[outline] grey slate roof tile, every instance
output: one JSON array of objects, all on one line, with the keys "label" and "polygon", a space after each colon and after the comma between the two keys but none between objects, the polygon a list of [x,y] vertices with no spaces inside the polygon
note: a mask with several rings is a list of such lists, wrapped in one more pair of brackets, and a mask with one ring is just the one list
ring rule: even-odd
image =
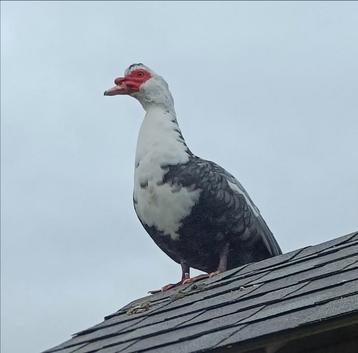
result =
[{"label": "grey slate roof tile", "polygon": [[75,342],[71,339],[68,340],[60,344],[55,346],[50,349],[44,351],[43,353],[51,352],[56,351],[56,352],[59,351],[67,353],[71,352],[82,347],[83,346],[87,344],[88,343],[84,343],[80,344]]},{"label": "grey slate roof tile", "polygon": [[335,254],[328,254],[323,258],[311,259],[304,263],[293,264],[284,268],[273,271],[255,281],[252,282],[252,284],[257,284],[270,281],[279,278],[283,278],[288,277],[291,275],[298,275],[299,279],[317,277],[324,275],[328,273],[342,270],[346,267],[354,263],[358,258],[358,246],[354,246],[351,248],[343,249],[340,253],[341,258],[333,256]]},{"label": "grey slate roof tile", "polygon": [[130,346],[133,342],[129,342],[121,343],[118,342],[118,336],[114,336],[104,340],[100,340],[92,342],[89,343],[78,350],[75,351],[75,353],[89,353],[96,352],[100,350],[101,352],[102,353],[104,348],[109,348],[109,346],[116,346],[116,350],[122,350]]},{"label": "grey slate roof tile", "polygon": [[243,325],[220,330],[206,334],[186,340],[182,340],[171,344],[160,347],[153,348],[149,347],[145,352],[152,353],[189,353],[193,352],[204,351],[212,348],[219,344],[223,341],[228,338],[236,332],[244,327]]},{"label": "grey slate roof tile", "polygon": [[119,325],[110,326],[105,329],[97,330],[88,332],[88,333],[77,336],[72,339],[72,343],[78,344],[79,343],[94,341],[103,338],[107,337],[112,336],[115,334],[118,334],[124,330],[128,330],[129,328],[134,326],[134,324],[130,325],[132,326],[128,326],[126,325],[123,329],[123,324],[119,324]]},{"label": "grey slate roof tile", "polygon": [[358,233],[358,232],[354,232],[344,236],[327,241],[318,245],[312,246],[305,248],[302,252],[297,255],[296,259],[297,259],[314,254],[316,254],[324,250],[338,246],[348,242],[354,238]]},{"label": "grey slate roof tile", "polygon": [[353,236],[354,237],[350,239],[350,241],[354,241],[358,240],[358,232],[356,232],[351,234],[356,234]]},{"label": "grey slate roof tile", "polygon": [[201,312],[197,313],[194,313],[166,320],[159,323],[154,323],[150,325],[140,327],[135,330],[126,333],[122,339],[127,340],[137,339],[143,337],[155,335],[159,333],[163,333],[174,330],[175,328],[188,322],[200,314]]},{"label": "grey slate roof tile", "polygon": [[356,261],[345,268],[347,270],[354,269],[358,268],[358,260]]},{"label": "grey slate roof tile", "polygon": [[[201,281],[201,283],[196,285],[200,287],[199,291],[193,291],[192,294],[189,292],[179,301],[175,301],[171,303],[166,309],[171,309],[182,306],[213,297],[216,297],[222,294],[236,290],[245,288],[246,285],[253,280],[258,279],[264,275],[261,273],[259,274],[253,274],[250,276],[241,277],[236,280],[227,280],[227,279],[215,284],[207,284],[207,280]],[[244,295],[247,293],[243,290],[242,295]]]},{"label": "grey slate roof tile", "polygon": [[304,282],[307,284],[296,291],[293,295],[300,295],[308,292],[315,291],[326,288],[330,288],[331,286],[335,286],[341,283],[349,282],[358,279],[358,269],[356,268],[351,270],[347,269],[346,270],[330,276],[326,276],[313,281]]},{"label": "grey slate roof tile", "polygon": [[61,352],[62,353],[71,353],[75,352],[80,348],[85,346],[87,344],[80,344],[78,345],[73,346],[66,348],[62,349]]},{"label": "grey slate roof tile", "polygon": [[153,352],[197,352],[253,339],[276,332],[295,329],[302,325],[309,325],[319,321],[355,313],[358,322],[358,233],[354,233],[316,246],[301,249],[256,263],[243,266],[226,272],[211,279],[207,279],[166,292],[152,295],[133,301],[115,313],[106,317],[103,322],[80,332],[71,339],[47,351],[62,353],[110,353]]},{"label": "grey slate roof tile", "polygon": [[329,319],[341,314],[342,312],[346,313],[357,312],[358,308],[358,295],[352,295],[317,306],[302,309],[294,311],[287,315],[283,315],[278,317],[271,317],[246,326],[241,330],[227,339],[221,342],[220,346],[223,346],[240,342],[276,332],[285,331],[296,327]]},{"label": "grey slate roof tile", "polygon": [[177,323],[177,325],[178,325],[192,319],[201,313],[201,311],[197,312],[189,312],[185,314],[181,315],[180,314],[179,312],[175,312],[175,315],[169,312],[165,312],[157,316],[150,316],[143,322],[142,322],[136,326],[135,325],[135,329],[138,329],[139,327],[148,326],[156,324],[161,324],[163,323],[167,325],[172,321]]},{"label": "grey slate roof tile", "polygon": [[[252,272],[256,272],[257,273],[265,270],[274,268],[277,266],[282,265],[292,260],[293,259],[305,249],[305,248],[301,249],[295,250],[294,251],[287,253],[265,260],[254,263],[252,263],[246,266],[237,274],[236,275],[241,276],[248,273]],[[234,275],[231,277],[235,277],[235,274]]]},{"label": "grey slate roof tile", "polygon": [[[255,309],[253,311],[257,310],[255,308],[262,308],[265,303],[273,301],[279,301],[279,300],[302,286],[302,284],[288,288],[280,289],[257,297],[253,297],[245,300],[222,302],[219,307],[218,304],[211,309],[208,307],[201,315],[196,317],[192,322],[199,322],[208,319],[228,315],[232,313],[236,313],[238,318],[241,320],[245,319],[245,312],[249,311],[250,317],[253,313],[251,308]],[[246,309],[250,308],[250,310]]]},{"label": "grey slate roof tile", "polygon": [[213,321],[217,319],[224,320],[225,323],[230,321],[234,324],[239,322],[250,317],[258,312],[264,308],[264,305],[258,306],[253,307],[253,308],[238,310],[231,305],[221,307],[211,310],[204,311],[204,312],[197,316],[192,320],[188,323],[191,325],[197,324],[212,320]]},{"label": "grey slate roof tile", "polygon": [[358,291],[358,280],[353,282],[349,282],[344,284],[340,284],[333,288],[325,289],[321,291],[306,293],[302,295],[298,296],[290,297],[289,296],[280,301],[271,304],[251,317],[242,321],[242,323],[264,319],[271,316],[283,315],[284,313],[295,310],[298,310],[308,306],[314,306],[319,303],[325,301],[339,297],[342,297],[352,293],[353,292]]},{"label": "grey slate roof tile", "polygon": [[124,318],[128,314],[123,314],[123,317],[116,316],[112,317],[111,318],[106,320],[101,323],[91,327],[91,328],[79,332],[75,335],[85,335],[94,331],[96,331],[105,328],[110,328],[114,326],[118,327],[118,331],[122,331],[123,330],[128,329],[144,320],[146,320],[147,316],[138,317],[134,316],[129,320],[125,321]]},{"label": "grey slate roof tile", "polygon": [[[324,267],[320,268],[315,268],[288,276],[273,280],[269,282],[261,283],[259,287],[251,294],[257,295],[271,291],[274,291],[278,288],[282,288],[290,286],[301,283],[307,283],[309,282],[314,283],[321,278],[328,278],[326,281],[331,281],[329,277],[337,273],[344,273],[344,271],[348,271],[347,262],[345,259],[342,264],[341,260],[336,263],[331,263]],[[338,270],[336,268],[341,265]]]},{"label": "grey slate roof tile", "polygon": [[129,310],[132,309],[137,306],[144,303],[148,303],[149,304],[148,309],[142,312],[136,314],[136,317],[144,317],[149,314],[153,312],[155,312],[159,310],[167,305],[167,302],[162,300],[158,301],[159,300],[154,300],[149,296],[141,299],[139,299],[127,305],[126,306],[115,313],[107,316],[106,315],[105,319],[108,319],[116,317],[118,322],[121,321],[129,321],[135,319],[132,317],[127,315]]},{"label": "grey slate roof tile", "polygon": [[[140,340],[127,350],[126,352],[130,353],[146,351],[149,348],[154,351],[157,351],[158,347],[167,346],[167,347],[173,343],[178,342],[183,342],[194,339],[203,335],[210,339],[212,335],[215,337],[215,342],[218,343],[225,338],[240,328],[240,326],[221,327],[219,330],[214,326],[211,331],[202,329],[198,327],[197,331],[193,332],[191,328],[186,328],[181,331],[177,330],[172,332],[164,337],[156,336],[152,337],[148,339]],[[192,347],[190,352],[193,352]]]}]

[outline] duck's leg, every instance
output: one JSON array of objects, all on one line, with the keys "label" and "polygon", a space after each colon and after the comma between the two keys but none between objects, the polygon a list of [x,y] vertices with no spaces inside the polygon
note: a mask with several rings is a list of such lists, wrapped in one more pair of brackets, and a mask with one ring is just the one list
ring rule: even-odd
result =
[{"label": "duck's leg", "polygon": [[210,278],[218,274],[227,270],[227,262],[229,251],[229,243],[226,243],[221,252],[220,251],[219,263],[216,271],[206,274],[201,274],[192,278],[189,277],[181,283],[186,284],[198,281],[209,277]]},{"label": "duck's leg", "polygon": [[177,287],[183,284],[184,282],[185,284],[187,280],[190,280],[190,268],[188,264],[184,261],[181,261],[181,265],[182,273],[181,279],[179,282],[172,284],[168,284],[164,286],[159,290],[155,290],[149,291],[150,294],[154,294],[160,292],[166,291]]},{"label": "duck's leg", "polygon": [[218,266],[216,271],[206,274],[201,274],[192,278],[184,279],[183,284],[191,283],[199,280],[204,279],[209,277],[210,278],[218,274],[227,270],[227,266],[229,250],[229,243],[226,243],[220,253],[219,262]]},{"label": "duck's leg", "polygon": [[190,278],[190,267],[185,261],[181,261],[181,265],[182,273],[181,282],[182,284],[185,280]]},{"label": "duck's leg", "polygon": [[150,294],[154,294],[160,292],[166,291],[177,287],[183,284],[189,284],[209,277],[210,278],[222,272],[226,271],[227,267],[227,262],[229,250],[229,243],[226,243],[220,253],[219,263],[216,271],[206,274],[201,274],[197,276],[190,278],[190,268],[188,264],[184,261],[181,262],[182,274],[181,281],[173,284],[169,284],[165,286],[158,290],[149,291]]},{"label": "duck's leg", "polygon": [[208,274],[210,278],[218,274],[227,270],[227,266],[229,250],[229,243],[226,243],[221,252],[220,253],[220,257],[218,267],[216,271]]}]

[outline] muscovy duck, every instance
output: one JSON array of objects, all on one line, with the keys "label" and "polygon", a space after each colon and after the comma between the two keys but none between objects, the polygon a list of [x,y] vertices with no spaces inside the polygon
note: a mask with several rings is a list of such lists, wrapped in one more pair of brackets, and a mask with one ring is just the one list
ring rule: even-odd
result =
[{"label": "muscovy duck", "polygon": [[[216,163],[199,158],[190,151],[178,125],[173,99],[165,80],[148,67],[140,63],[131,65],[125,72],[125,76],[114,79],[115,86],[104,93],[106,96],[127,95],[134,97],[140,102],[146,113],[140,129],[136,150],[133,199],[135,211],[142,225],[157,245],[172,259],[182,266],[182,276],[180,282],[166,286],[161,289],[166,290],[191,281],[190,276],[190,267],[195,268],[213,275],[235,267],[281,254],[279,245],[247,192],[236,178]],[[204,277],[197,275],[196,279]]]}]

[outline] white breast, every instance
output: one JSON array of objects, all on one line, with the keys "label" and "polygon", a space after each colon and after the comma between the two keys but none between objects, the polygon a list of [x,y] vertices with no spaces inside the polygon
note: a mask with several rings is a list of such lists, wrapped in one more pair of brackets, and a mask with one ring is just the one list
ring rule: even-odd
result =
[{"label": "white breast", "polygon": [[136,162],[134,186],[135,211],[142,222],[149,226],[154,226],[165,234],[170,235],[172,239],[177,239],[181,222],[190,212],[192,208],[199,199],[200,191],[163,183],[163,178],[167,170],[162,167],[188,162],[189,157],[185,144],[180,135],[178,126],[173,113],[158,108],[148,112],[142,124],[138,139],[136,155]]}]

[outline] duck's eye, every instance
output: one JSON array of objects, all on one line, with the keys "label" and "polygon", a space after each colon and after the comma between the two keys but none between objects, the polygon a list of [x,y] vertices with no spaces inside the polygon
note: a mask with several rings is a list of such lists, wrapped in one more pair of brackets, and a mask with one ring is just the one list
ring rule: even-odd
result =
[{"label": "duck's eye", "polygon": [[144,72],[140,71],[137,73],[138,78],[139,77],[143,77],[144,76]]}]

